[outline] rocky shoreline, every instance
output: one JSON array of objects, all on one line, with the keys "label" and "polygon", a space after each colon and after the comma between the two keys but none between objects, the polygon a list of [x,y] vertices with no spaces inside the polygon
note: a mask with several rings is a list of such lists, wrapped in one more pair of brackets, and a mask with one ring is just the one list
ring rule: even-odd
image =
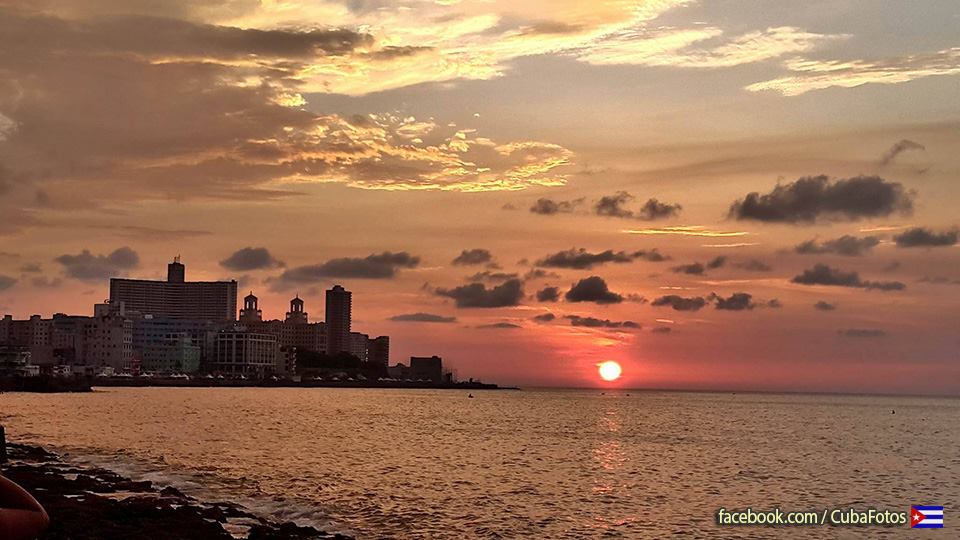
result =
[{"label": "rocky shoreline", "polygon": [[2,474],[26,489],[37,499],[50,515],[51,525],[39,540],[128,540],[141,538],[155,540],[311,540],[315,539],[352,540],[349,536],[325,532],[291,523],[276,523],[254,515],[244,507],[233,503],[200,501],[171,487],[159,488],[149,481],[133,481],[106,469],[74,466],[65,462],[57,455],[35,446],[8,442],[7,449],[9,461],[0,465]]}]

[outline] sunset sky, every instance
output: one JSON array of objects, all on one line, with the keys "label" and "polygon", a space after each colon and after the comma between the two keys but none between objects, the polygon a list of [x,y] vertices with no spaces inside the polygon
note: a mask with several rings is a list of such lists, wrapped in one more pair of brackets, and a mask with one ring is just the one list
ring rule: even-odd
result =
[{"label": "sunset sky", "polygon": [[960,216],[960,4],[953,0],[915,2],[659,0],[654,1],[184,0],[0,1],[0,312],[20,317],[58,312],[87,314],[108,295],[108,277],[163,278],[171,257],[181,254],[189,280],[238,279],[242,295],[254,291],[266,316],[282,318],[294,293],[304,298],[312,320],[323,320],[323,290],[338,282],[354,292],[354,330],[391,337],[393,363],[414,355],[440,354],[461,376],[524,385],[600,386],[596,363],[616,359],[625,370],[618,384],[625,387],[960,393]]}]

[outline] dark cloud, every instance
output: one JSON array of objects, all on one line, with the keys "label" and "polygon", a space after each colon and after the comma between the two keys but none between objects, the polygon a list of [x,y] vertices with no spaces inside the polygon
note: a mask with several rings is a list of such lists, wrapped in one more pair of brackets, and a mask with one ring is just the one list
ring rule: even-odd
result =
[{"label": "dark cloud", "polygon": [[832,181],[825,175],[813,177],[804,177],[785,185],[777,185],[769,194],[751,193],[731,205],[729,216],[741,220],[753,220],[769,222],[808,223],[822,218],[830,220],[854,220],[865,218],[889,216],[894,213],[910,214],[913,207],[913,195],[905,190],[900,183],[890,182],[876,176],[862,176]]},{"label": "dark cloud", "polygon": [[245,271],[274,268],[283,266],[283,263],[274,258],[266,248],[262,247],[245,247],[235,252],[225,259],[219,262],[220,265],[230,270],[239,271]]},{"label": "dark cloud", "polygon": [[751,294],[739,292],[732,294],[729,298],[724,298],[714,294],[712,297],[715,301],[715,308],[719,310],[739,311],[746,310],[752,310],[757,306],[753,301]]},{"label": "dark cloud", "polygon": [[29,263],[21,266],[20,271],[23,273],[38,273],[42,272],[42,266],[38,263]]},{"label": "dark cloud", "polygon": [[0,291],[5,290],[10,288],[17,283],[18,280],[15,278],[10,276],[0,275]]},{"label": "dark cloud", "polygon": [[651,305],[656,306],[668,306],[678,311],[697,311],[704,307],[707,303],[706,299],[702,297],[683,297],[676,295],[667,295],[654,299]]},{"label": "dark cloud", "polygon": [[379,254],[373,254],[363,258],[344,258],[332,259],[321,264],[303,266],[291,268],[283,272],[279,277],[272,280],[274,288],[300,284],[309,284],[333,278],[378,279],[392,279],[401,268],[415,268],[419,263],[421,259],[406,252],[384,252]]},{"label": "dark cloud", "polygon": [[434,47],[424,46],[386,46],[379,50],[362,55],[365,57],[377,61],[394,60],[400,58],[407,58],[428,52],[433,51]]},{"label": "dark cloud", "polygon": [[632,254],[634,258],[642,259],[651,262],[661,262],[665,261],[670,260],[670,257],[660,253],[657,248],[647,251],[637,251]]},{"label": "dark cloud", "polygon": [[517,306],[524,295],[522,282],[518,279],[514,279],[488,289],[482,283],[474,283],[449,289],[438,289],[434,291],[436,295],[454,298],[457,307],[470,308],[491,308]]},{"label": "dark cloud", "polygon": [[527,272],[524,276],[524,280],[528,281],[537,279],[554,278],[558,278],[561,276],[555,272],[549,271],[544,270],[539,268],[534,268]]},{"label": "dark cloud", "polygon": [[536,292],[536,299],[541,302],[557,302],[560,298],[560,289],[557,287],[546,287]]},{"label": "dark cloud", "polygon": [[672,331],[672,327],[663,326],[659,326],[657,327],[656,327],[651,330],[653,333],[664,334],[670,333]]},{"label": "dark cloud", "polygon": [[697,262],[683,265],[673,266],[670,270],[675,273],[680,273],[694,275],[703,275],[707,269],[717,269],[723,267],[726,263],[728,259],[724,256],[718,256],[704,264]]},{"label": "dark cloud", "polygon": [[467,250],[463,250],[460,255],[453,259],[452,264],[457,265],[475,265],[488,263],[492,261],[493,259],[491,252],[485,249],[471,249]]},{"label": "dark cloud", "polygon": [[757,272],[769,272],[773,270],[771,266],[757,259],[753,259],[748,261],[736,264],[737,267],[748,271]]},{"label": "dark cloud", "polygon": [[663,203],[652,197],[643,205],[638,213],[639,219],[650,221],[677,216],[682,208],[680,204],[673,204]]},{"label": "dark cloud", "polygon": [[567,201],[557,201],[547,198],[540,198],[530,208],[530,212],[543,215],[552,215],[562,213],[572,213],[584,202],[583,198]]},{"label": "dark cloud", "polygon": [[482,329],[518,329],[523,327],[517,324],[506,322],[499,322],[495,323],[482,325],[480,325],[475,328]]},{"label": "dark cloud", "polygon": [[676,216],[681,209],[681,205],[663,203],[654,198],[650,198],[641,206],[640,210],[635,212],[624,207],[636,198],[623,190],[612,195],[601,197],[594,206],[594,212],[601,216],[644,220],[649,221]]},{"label": "dark cloud", "polygon": [[838,238],[825,241],[821,243],[814,240],[809,240],[795,246],[794,251],[800,254],[835,254],[847,256],[859,256],[863,255],[871,250],[881,242],[877,236],[868,236],[860,238],[849,235],[845,235]]},{"label": "dark cloud", "polygon": [[706,263],[706,269],[717,269],[722,267],[726,264],[727,258],[724,256],[718,256],[711,260]]},{"label": "dark cloud", "polygon": [[600,319],[592,317],[585,317],[574,315],[568,315],[563,318],[570,320],[571,326],[595,328],[623,328],[638,329],[641,327],[638,323],[631,321],[613,321],[606,319]]},{"label": "dark cloud", "polygon": [[622,302],[625,298],[621,295],[610,291],[606,282],[598,276],[591,276],[580,280],[575,284],[571,288],[565,295],[566,300],[570,302],[594,302],[600,304],[609,304]]},{"label": "dark cloud", "polygon": [[831,311],[836,310],[837,307],[836,304],[830,303],[822,300],[814,303],[814,308],[821,311]]},{"label": "dark cloud", "polygon": [[535,321],[542,323],[550,322],[556,319],[556,315],[552,313],[545,313],[543,314],[537,315],[531,318]]},{"label": "dark cloud", "polygon": [[53,259],[62,265],[67,276],[76,279],[91,281],[98,281],[123,275],[129,270],[135,268],[139,265],[139,255],[133,250],[126,246],[117,249],[108,255],[93,255],[89,250],[83,250],[80,254],[74,255],[65,254]]},{"label": "dark cloud", "polygon": [[501,282],[512,279],[518,279],[519,275],[515,273],[483,271],[472,275],[467,278],[468,281],[481,282],[481,281],[492,282]]},{"label": "dark cloud", "polygon": [[901,290],[906,288],[905,284],[894,281],[882,282],[862,280],[857,272],[847,272],[822,264],[816,264],[813,268],[806,270],[801,274],[794,277],[791,282],[807,285],[822,285],[851,287],[889,291],[894,290]]},{"label": "dark cloud", "polygon": [[920,227],[909,229],[893,237],[897,246],[902,248],[917,247],[938,247],[951,246],[957,244],[960,234],[957,229],[941,232],[936,232],[926,228]]},{"label": "dark cloud", "polygon": [[775,298],[770,300],[766,302],[765,307],[778,309],[783,307],[783,306],[782,302]]},{"label": "dark cloud", "polygon": [[393,316],[389,318],[390,321],[399,322],[414,322],[437,323],[453,323],[457,321],[456,317],[450,316],[451,317],[421,312],[416,313],[402,314]]},{"label": "dark cloud", "polygon": [[621,251],[616,252],[609,250],[597,253],[591,253],[582,248],[578,249],[572,248],[568,250],[549,255],[536,262],[536,265],[547,267],[581,269],[589,269],[596,265],[610,262],[617,263],[629,263],[635,258],[634,255]]},{"label": "dark cloud", "polygon": [[852,329],[842,329],[837,332],[846,337],[863,338],[877,338],[884,337],[887,335],[886,331],[878,329],[863,329],[856,328]]},{"label": "dark cloud", "polygon": [[925,147],[921,144],[907,139],[903,139],[896,143],[884,153],[879,162],[881,166],[887,165],[894,161],[898,155],[904,152],[912,150],[925,150]]},{"label": "dark cloud", "polygon": [[688,264],[675,266],[670,269],[672,272],[679,273],[689,274],[694,275],[700,275],[704,274],[705,270],[705,266],[700,263],[692,263]]}]

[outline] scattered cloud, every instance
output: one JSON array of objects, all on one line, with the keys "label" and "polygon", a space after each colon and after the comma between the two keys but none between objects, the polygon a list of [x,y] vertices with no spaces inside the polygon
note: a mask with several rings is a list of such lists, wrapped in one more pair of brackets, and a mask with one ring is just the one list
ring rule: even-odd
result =
[{"label": "scattered cloud", "polygon": [[576,199],[568,201],[558,201],[547,198],[539,198],[530,208],[530,212],[543,215],[551,215],[565,213],[572,213],[584,202],[583,198]]},{"label": "scattered cloud", "polygon": [[527,272],[524,276],[524,280],[527,281],[539,279],[555,278],[559,278],[561,276],[555,272],[549,271],[544,270],[540,268],[534,268]]},{"label": "scattered cloud", "polygon": [[8,289],[15,285],[19,281],[15,278],[10,276],[0,275],[0,291]]},{"label": "scattered cloud", "polygon": [[642,326],[632,321],[612,321],[608,319],[600,319],[592,317],[585,317],[574,315],[568,315],[564,317],[570,321],[571,326],[595,328],[622,328],[638,329]]},{"label": "scattered cloud", "polygon": [[25,273],[38,273],[42,272],[42,266],[38,263],[28,263],[20,267],[20,272]]},{"label": "scattered cloud", "polygon": [[474,274],[468,277],[467,280],[477,282],[483,281],[490,282],[501,282],[519,278],[518,273],[496,272],[486,270]]},{"label": "scattered cloud", "polygon": [[485,249],[471,249],[467,250],[463,250],[460,255],[453,259],[452,264],[457,265],[476,265],[489,263],[493,261],[493,257],[490,251]]},{"label": "scattered cloud", "polygon": [[814,303],[814,308],[821,311],[833,311],[837,309],[837,305],[834,303],[830,303],[822,300]]},{"label": "scattered cloud", "polygon": [[960,285],[960,279],[952,279],[948,277],[944,276],[925,276],[918,280],[919,283],[940,284]]},{"label": "scattered cloud", "polygon": [[497,323],[479,325],[475,328],[482,329],[518,329],[523,327],[517,324],[506,322],[499,322]]},{"label": "scattered cloud", "polygon": [[282,267],[283,263],[272,256],[266,247],[245,247],[235,252],[219,263],[222,267],[236,271],[245,271],[267,269],[278,267]]},{"label": "scattered cloud", "polygon": [[654,198],[648,199],[636,212],[625,207],[636,198],[624,190],[611,195],[602,197],[594,204],[594,212],[601,216],[650,221],[672,217],[678,215],[682,207],[678,204],[663,203]]},{"label": "scattered cloud", "polygon": [[489,289],[481,283],[474,283],[449,289],[438,288],[434,291],[436,295],[453,298],[457,307],[466,308],[492,308],[516,306],[524,296],[523,283],[518,279],[512,279]]},{"label": "scattered cloud", "polygon": [[881,166],[885,166],[891,163],[902,153],[913,150],[921,151],[925,150],[924,145],[907,139],[904,139],[897,142],[884,153],[879,162]]},{"label": "scattered cloud", "polygon": [[421,312],[416,313],[402,314],[393,316],[389,318],[390,321],[399,322],[413,322],[436,323],[453,323],[457,321],[456,317],[439,315]]},{"label": "scattered cloud", "polygon": [[62,285],[62,280],[59,278],[49,278],[46,276],[38,276],[31,279],[31,286],[38,288],[56,288]]},{"label": "scattered cloud", "polygon": [[583,248],[577,249],[572,247],[571,249],[549,255],[539,260],[535,264],[538,266],[558,268],[585,269],[589,269],[597,265],[611,262],[616,263],[628,263],[633,261],[634,255],[621,251],[616,252],[609,250],[597,253],[588,252]]},{"label": "scattered cloud", "polygon": [[559,301],[560,297],[560,289],[557,287],[546,287],[536,292],[536,299],[540,302],[555,302]]},{"label": "scattered cloud", "polygon": [[821,285],[850,287],[888,291],[895,290],[902,290],[906,288],[905,283],[894,281],[887,281],[883,282],[862,280],[857,272],[847,272],[822,264],[818,264],[791,279],[793,283],[808,285]]},{"label": "scattered cloud", "polygon": [[413,256],[406,252],[392,252],[386,251],[378,254],[373,254],[363,258],[342,258],[332,259],[320,264],[300,266],[287,269],[279,277],[268,279],[274,289],[283,288],[301,284],[311,284],[335,278],[374,279],[392,279],[401,268],[414,268],[419,265],[420,257]]},{"label": "scattered cloud", "polygon": [[771,266],[764,262],[757,259],[752,259],[747,261],[736,264],[736,267],[745,270],[753,272],[770,272],[774,269]]},{"label": "scattered cloud", "polygon": [[135,251],[125,246],[115,250],[107,255],[94,255],[88,250],[83,250],[80,254],[74,255],[66,254],[56,257],[54,260],[62,265],[67,276],[76,279],[87,281],[99,281],[113,277],[125,275],[127,271],[136,268],[139,264],[139,256]]},{"label": "scattered cloud", "polygon": [[553,313],[546,313],[540,314],[531,318],[538,323],[544,323],[551,322],[557,318]]},{"label": "scattered cloud", "polygon": [[794,251],[800,254],[834,254],[848,256],[861,256],[869,252],[880,243],[880,239],[875,236],[857,237],[849,235],[845,235],[838,238],[820,242],[814,239],[805,241],[795,246]]},{"label": "scattered cloud", "polygon": [[675,273],[680,273],[694,275],[703,275],[707,269],[717,269],[722,267],[726,264],[727,258],[724,256],[719,256],[705,263],[701,263],[697,262],[689,264],[681,265],[672,267],[671,271]]},{"label": "scattered cloud", "polygon": [[905,190],[901,184],[875,176],[861,176],[845,179],[830,180],[826,175],[812,177],[804,177],[785,185],[777,185],[769,194],[751,193],[731,205],[729,216],[741,220],[792,223],[812,223],[822,218],[829,220],[852,220],[881,217],[896,213],[909,214],[913,207],[913,195]]},{"label": "scattered cloud", "polygon": [[909,229],[893,237],[897,247],[905,248],[916,247],[941,247],[952,246],[958,243],[958,238],[960,238],[960,233],[957,229],[941,232],[936,232],[926,228],[920,227]]},{"label": "scattered cloud", "polygon": [[654,333],[661,334],[667,334],[673,331],[671,327],[663,326],[656,326],[658,327],[654,327],[651,331]]},{"label": "scattered cloud", "polygon": [[666,295],[655,299],[651,304],[653,306],[668,306],[677,311],[697,311],[703,308],[707,304],[707,300],[702,297],[682,297],[678,295]]},{"label": "scattered cloud", "polygon": [[715,308],[719,310],[739,311],[746,310],[753,310],[756,306],[750,293],[737,292],[726,298],[714,294],[712,297],[715,301]]},{"label": "scattered cloud", "polygon": [[610,304],[623,302],[624,298],[622,295],[610,291],[606,282],[600,276],[591,276],[580,280],[569,289],[564,298],[569,302],[592,302],[600,304]]}]

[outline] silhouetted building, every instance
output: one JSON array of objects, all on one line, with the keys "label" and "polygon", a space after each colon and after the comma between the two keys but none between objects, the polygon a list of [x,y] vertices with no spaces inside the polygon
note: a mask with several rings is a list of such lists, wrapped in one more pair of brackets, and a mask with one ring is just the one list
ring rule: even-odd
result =
[{"label": "silhouetted building", "polygon": [[357,358],[362,362],[367,362],[369,359],[369,335],[357,332],[350,332],[350,344],[349,353]]},{"label": "silhouetted building", "polygon": [[290,302],[290,311],[285,314],[285,322],[296,324],[308,324],[308,315],[304,310],[304,301],[297,295]]},{"label": "silhouetted building", "polygon": [[368,341],[368,360],[378,365],[381,365],[385,367],[389,366],[389,356],[390,338],[387,336],[379,336]]},{"label": "silhouetted building", "polygon": [[331,289],[326,291],[326,329],[327,333],[326,348],[327,354],[335,355],[341,352],[351,352],[351,293],[338,284]]},{"label": "silhouetted building", "polygon": [[258,307],[258,299],[252,292],[244,298],[244,306],[240,311],[239,321],[242,323],[253,323],[262,321],[262,315],[261,311]]},{"label": "silhouetted building", "polygon": [[410,378],[416,380],[429,380],[435,382],[441,382],[443,379],[442,359],[436,355],[429,357],[411,357],[409,366]]},{"label": "silhouetted building", "polygon": [[184,281],[185,270],[178,258],[168,265],[168,281],[141,280],[121,278],[110,278],[110,304],[122,303],[127,311],[164,318],[224,321],[232,321],[236,319],[237,281],[195,282]]},{"label": "silhouetted building", "polygon": [[0,323],[0,346],[24,348],[29,351],[32,364],[47,368],[59,364],[83,365],[93,369],[109,367],[119,370],[129,369],[132,358],[132,322],[104,304],[95,306],[95,317],[55,314],[52,319],[43,319],[38,315],[33,315],[27,320],[15,320],[7,314]]}]

